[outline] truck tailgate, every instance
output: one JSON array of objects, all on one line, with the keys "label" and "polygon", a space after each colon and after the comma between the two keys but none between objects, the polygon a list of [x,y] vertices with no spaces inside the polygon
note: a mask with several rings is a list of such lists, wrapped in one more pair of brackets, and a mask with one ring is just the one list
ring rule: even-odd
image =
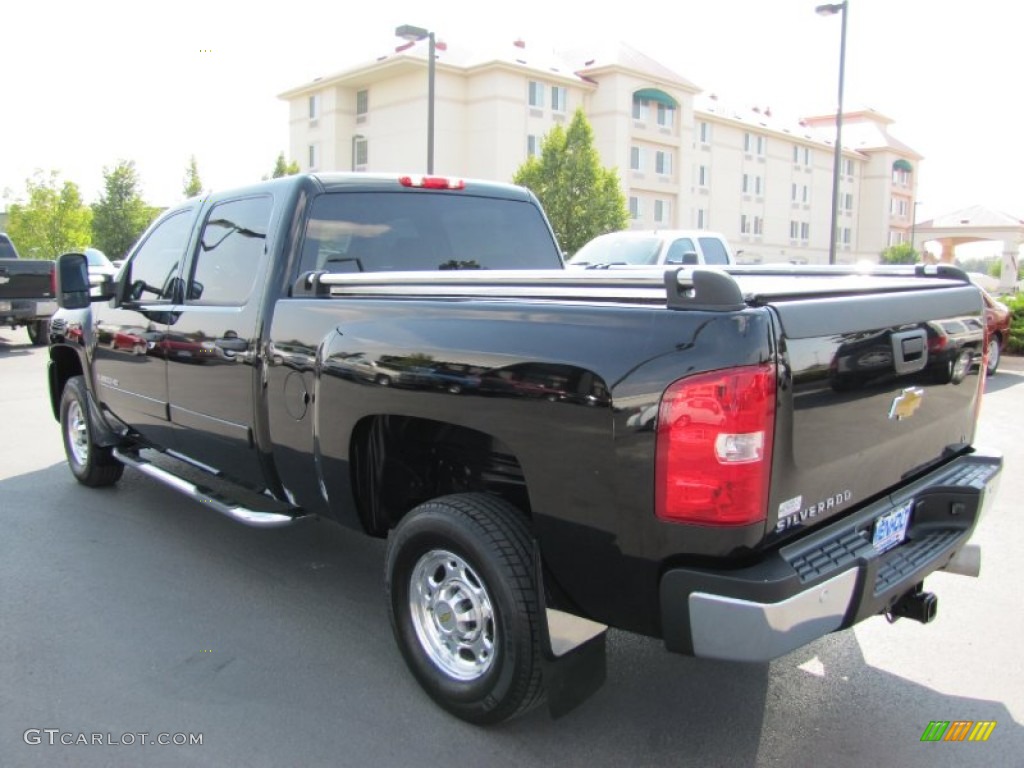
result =
[{"label": "truck tailgate", "polygon": [[54,297],[51,275],[54,262],[23,259],[12,260],[0,260],[0,299],[6,300],[15,299],[50,299]]},{"label": "truck tailgate", "polygon": [[785,538],[881,495],[968,448],[972,441],[983,385],[984,317],[981,296],[972,285],[946,280],[911,278],[903,289],[859,295],[778,298],[765,301],[776,312],[783,336],[780,351],[788,386],[780,390],[768,523],[770,541]]}]

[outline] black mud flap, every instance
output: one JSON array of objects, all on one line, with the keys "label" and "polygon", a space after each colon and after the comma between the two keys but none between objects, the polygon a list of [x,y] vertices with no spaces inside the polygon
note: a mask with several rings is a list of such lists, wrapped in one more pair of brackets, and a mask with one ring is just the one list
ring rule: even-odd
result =
[{"label": "black mud flap", "polygon": [[546,620],[540,622],[543,663],[542,673],[547,694],[549,712],[552,718],[557,719],[573,710],[601,688],[606,679],[606,644],[607,626],[555,609],[547,608],[539,547],[535,545],[535,561],[537,565],[537,586]]}]

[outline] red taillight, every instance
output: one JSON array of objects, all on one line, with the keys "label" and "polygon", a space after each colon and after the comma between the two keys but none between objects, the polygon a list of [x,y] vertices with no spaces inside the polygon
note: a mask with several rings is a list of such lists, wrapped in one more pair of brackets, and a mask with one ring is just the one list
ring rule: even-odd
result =
[{"label": "red taillight", "polygon": [[669,521],[723,526],[748,524],[766,519],[770,475],[776,400],[776,367],[768,364],[735,368],[687,377],[672,384],[663,395],[659,410],[657,428],[655,510],[657,517]]},{"label": "red taillight", "polygon": [[461,179],[450,179],[445,177],[429,176],[401,176],[398,181],[402,186],[429,189],[439,189],[460,190],[465,188],[465,181]]}]

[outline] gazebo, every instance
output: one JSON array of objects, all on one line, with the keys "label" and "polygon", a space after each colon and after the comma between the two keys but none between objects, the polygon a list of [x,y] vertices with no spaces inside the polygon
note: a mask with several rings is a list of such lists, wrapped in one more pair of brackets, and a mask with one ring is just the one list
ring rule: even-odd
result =
[{"label": "gazebo", "polygon": [[1002,269],[1000,283],[1000,290],[1012,290],[1017,282],[1019,251],[1024,241],[1024,220],[979,205],[975,205],[958,211],[940,216],[915,226],[915,241],[936,241],[942,246],[941,254],[936,258],[924,252],[925,260],[953,263],[954,250],[957,245],[982,241],[994,241],[1001,242]]}]

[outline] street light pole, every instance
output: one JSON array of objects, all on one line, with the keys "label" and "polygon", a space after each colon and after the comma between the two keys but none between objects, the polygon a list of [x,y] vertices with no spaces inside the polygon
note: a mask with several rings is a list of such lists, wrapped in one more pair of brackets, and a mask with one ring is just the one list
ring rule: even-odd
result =
[{"label": "street light pole", "polygon": [[915,243],[916,223],[916,215],[917,207],[923,203],[920,201],[916,201],[913,203],[912,218],[912,222],[910,238],[912,250],[916,251]]},{"label": "street light pole", "polygon": [[837,247],[839,187],[842,150],[841,138],[842,134],[843,101],[848,0],[839,3],[820,5],[815,8],[816,13],[823,16],[833,15],[837,13],[841,13],[841,36],[838,87],[838,103],[836,115],[836,135],[834,151],[830,244],[829,251],[829,264],[835,264]]},{"label": "street light pole", "polygon": [[435,33],[420,27],[409,25],[401,25],[395,29],[395,35],[399,38],[413,42],[428,39],[428,106],[427,129],[427,174],[433,174],[434,168],[434,132],[435,110],[435,69],[436,47]]}]

